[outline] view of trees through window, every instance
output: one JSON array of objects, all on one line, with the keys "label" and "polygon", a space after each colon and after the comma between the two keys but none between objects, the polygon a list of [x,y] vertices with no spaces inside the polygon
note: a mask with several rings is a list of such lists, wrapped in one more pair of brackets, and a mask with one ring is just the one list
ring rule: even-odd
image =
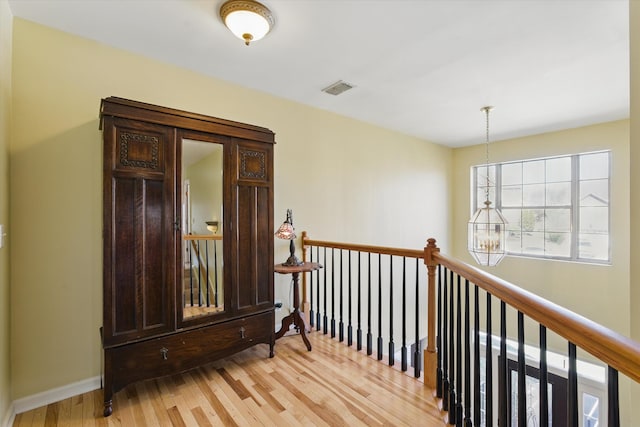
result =
[{"label": "view of trees through window", "polygon": [[598,152],[477,166],[472,168],[474,195],[473,207],[482,207],[487,198],[500,210],[508,222],[506,248],[508,254],[584,261],[605,262],[610,261],[609,238],[610,217],[609,212],[610,186],[610,151]]}]

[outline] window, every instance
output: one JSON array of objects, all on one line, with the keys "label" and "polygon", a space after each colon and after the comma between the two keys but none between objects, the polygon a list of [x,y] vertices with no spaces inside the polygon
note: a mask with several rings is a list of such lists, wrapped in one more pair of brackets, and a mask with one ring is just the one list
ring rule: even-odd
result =
[{"label": "window", "polygon": [[473,204],[476,208],[483,207],[487,196],[494,207],[498,208],[507,220],[506,250],[508,255],[515,255],[605,263],[610,261],[609,237],[610,221],[609,207],[610,191],[610,151],[571,155],[477,166],[472,168]]},{"label": "window", "polygon": [[600,399],[596,396],[594,396],[588,393],[583,393],[583,418],[583,427],[596,427],[599,425],[600,413]]}]

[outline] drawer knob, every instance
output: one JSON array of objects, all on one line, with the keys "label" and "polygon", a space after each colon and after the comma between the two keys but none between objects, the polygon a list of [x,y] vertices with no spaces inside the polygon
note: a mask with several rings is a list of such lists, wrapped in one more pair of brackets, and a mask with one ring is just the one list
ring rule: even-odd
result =
[{"label": "drawer knob", "polygon": [[240,335],[241,339],[244,339],[245,338],[245,334],[246,330],[244,327],[241,327],[240,330]]},{"label": "drawer knob", "polygon": [[163,361],[168,359],[168,351],[170,351],[166,348],[164,347],[160,349],[160,353],[161,353]]}]

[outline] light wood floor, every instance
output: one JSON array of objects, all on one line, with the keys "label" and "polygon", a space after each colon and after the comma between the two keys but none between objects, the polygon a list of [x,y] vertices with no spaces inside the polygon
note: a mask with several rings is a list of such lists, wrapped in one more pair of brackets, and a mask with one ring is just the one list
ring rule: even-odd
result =
[{"label": "light wood floor", "polygon": [[260,426],[378,426],[444,426],[445,422],[432,391],[419,380],[372,358],[318,332],[309,334],[314,349],[308,353],[299,335],[287,335],[276,342],[276,357],[268,359],[268,346],[260,345],[231,357],[182,374],[132,384],[114,395],[114,413],[108,418],[102,418],[103,402],[102,390],[98,390],[17,415],[13,426]]}]

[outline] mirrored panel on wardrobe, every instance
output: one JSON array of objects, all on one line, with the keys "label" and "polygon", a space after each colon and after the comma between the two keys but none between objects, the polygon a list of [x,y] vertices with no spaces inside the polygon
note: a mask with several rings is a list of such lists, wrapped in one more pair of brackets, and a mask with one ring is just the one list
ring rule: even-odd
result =
[{"label": "mirrored panel on wardrobe", "polygon": [[182,187],[181,205],[182,231],[182,249],[183,269],[181,273],[182,285],[182,303],[183,321],[224,311],[224,257],[222,228],[223,202],[223,144],[182,138],[182,145],[181,183]]}]

